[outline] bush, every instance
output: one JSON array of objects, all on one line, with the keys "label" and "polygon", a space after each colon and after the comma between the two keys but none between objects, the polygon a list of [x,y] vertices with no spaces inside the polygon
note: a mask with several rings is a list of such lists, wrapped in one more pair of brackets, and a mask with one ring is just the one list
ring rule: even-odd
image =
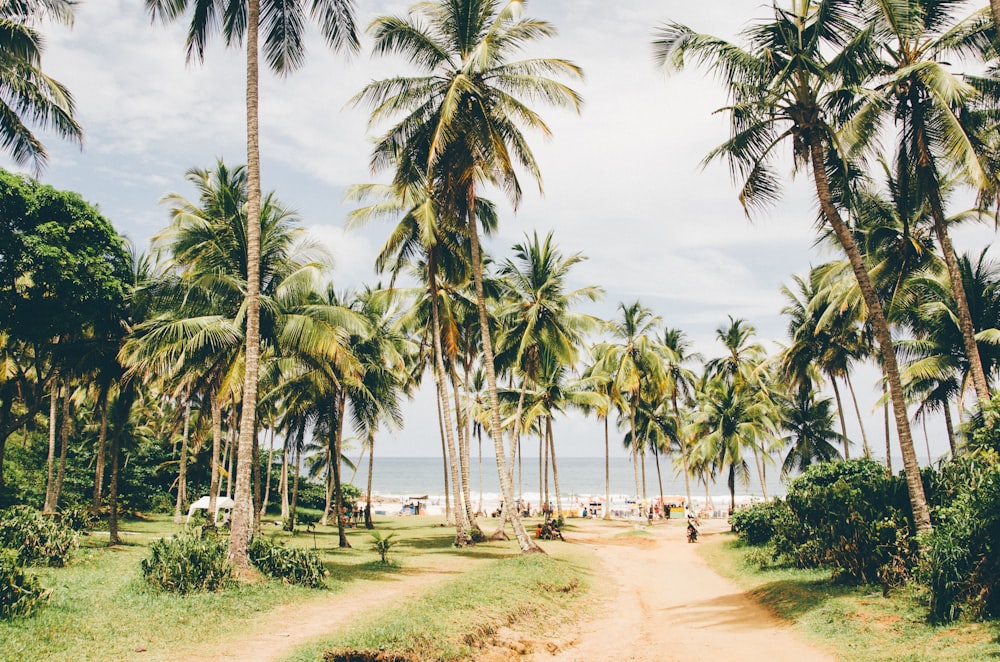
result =
[{"label": "bush", "polygon": [[922,540],[924,548],[918,570],[918,578],[930,588],[930,608],[932,620],[951,621],[963,613],[976,618],[1000,616],[1000,513],[997,509],[1000,498],[1000,464],[994,456],[983,458],[964,458],[948,463],[941,471],[943,481],[962,485],[948,504],[936,508],[934,513],[935,529]]},{"label": "bush", "polygon": [[263,536],[258,536],[251,541],[248,551],[250,562],[265,575],[280,579],[286,583],[300,585],[312,588],[325,588],[325,579],[328,573],[317,554],[311,551],[276,544]]},{"label": "bush", "polygon": [[59,522],[74,531],[86,535],[89,530],[98,522],[98,518],[92,514],[89,508],[82,506],[77,506],[63,509],[59,515]]},{"label": "bush", "polygon": [[868,583],[885,580],[891,575],[894,582],[898,581],[898,568],[910,566],[914,552],[905,483],[902,479],[891,476],[882,465],[866,458],[814,465],[790,484],[786,500],[789,516],[777,517],[776,547],[801,565],[813,563],[831,568],[837,581],[848,583]]},{"label": "bush", "polygon": [[732,530],[745,543],[752,546],[759,546],[764,545],[772,541],[776,532],[776,524],[781,516],[787,511],[787,507],[781,499],[767,502],[754,504],[746,508],[742,508],[733,512],[729,519]]},{"label": "bush", "polygon": [[233,569],[227,558],[227,541],[223,538],[202,535],[188,530],[170,539],[162,539],[151,544],[149,557],[141,561],[142,573],[147,582],[160,589],[184,594],[196,591],[217,591],[223,589],[232,581]]},{"label": "bush", "polygon": [[50,592],[42,588],[39,583],[37,577],[25,573],[18,555],[14,550],[4,549],[0,551],[0,619],[9,619],[19,616],[27,616],[49,599]]},{"label": "bush", "polygon": [[65,564],[78,543],[76,534],[72,529],[28,506],[15,506],[0,513],[0,547],[11,549],[17,553],[20,565],[34,564],[60,567]]}]

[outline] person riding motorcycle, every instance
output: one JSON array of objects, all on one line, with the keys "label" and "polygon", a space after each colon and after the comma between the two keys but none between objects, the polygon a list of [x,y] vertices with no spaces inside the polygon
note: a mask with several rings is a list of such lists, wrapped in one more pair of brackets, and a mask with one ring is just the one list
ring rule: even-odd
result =
[{"label": "person riding motorcycle", "polygon": [[687,512],[687,539],[689,543],[696,542],[699,531],[700,524],[694,513],[689,510]]}]

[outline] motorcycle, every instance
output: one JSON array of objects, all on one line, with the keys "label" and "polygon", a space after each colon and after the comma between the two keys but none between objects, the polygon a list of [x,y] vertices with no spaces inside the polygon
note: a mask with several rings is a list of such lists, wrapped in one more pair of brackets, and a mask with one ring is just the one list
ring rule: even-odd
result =
[{"label": "motorcycle", "polygon": [[698,533],[699,533],[697,520],[693,518],[689,518],[687,522],[687,539],[688,543],[693,543],[697,541]]}]

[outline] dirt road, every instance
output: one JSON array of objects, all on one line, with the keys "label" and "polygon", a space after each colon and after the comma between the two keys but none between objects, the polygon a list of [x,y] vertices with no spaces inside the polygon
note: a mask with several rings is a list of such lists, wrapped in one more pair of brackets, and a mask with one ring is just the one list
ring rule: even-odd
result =
[{"label": "dirt road", "polygon": [[743,662],[822,661],[835,659],[805,643],[784,623],[745,596],[739,587],[712,571],[697,554],[697,545],[710,544],[711,534],[729,528],[722,520],[703,523],[703,539],[695,544],[687,544],[680,522],[650,527],[650,536],[622,536],[599,525],[585,524],[573,538],[592,547],[603,566],[598,574],[602,581],[614,582],[609,597],[595,616],[579,624],[569,636],[526,658],[533,662],[574,661],[587,662],[608,660],[646,662],[739,660]]}]

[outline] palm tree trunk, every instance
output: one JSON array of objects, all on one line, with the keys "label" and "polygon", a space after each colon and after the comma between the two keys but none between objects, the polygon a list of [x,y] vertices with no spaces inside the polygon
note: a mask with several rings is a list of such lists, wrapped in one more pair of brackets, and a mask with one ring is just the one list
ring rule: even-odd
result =
[{"label": "palm tree trunk", "polygon": [[731,499],[730,504],[730,516],[735,510],[735,468],[733,464],[730,464],[727,481],[727,485],[730,492]]},{"label": "palm tree trunk", "polygon": [[924,140],[924,133],[920,130],[918,139],[920,158],[918,168],[930,174],[923,179],[927,180],[927,195],[935,230],[948,272],[964,347],[975,391],[980,405],[986,403],[990,397],[989,391],[975,335],[975,330],[968,304],[961,271],[949,234],[938,187],[938,179],[930,152]]},{"label": "palm tree trunk", "polygon": [[55,509],[53,496],[55,479],[55,468],[58,404],[59,383],[58,372],[54,372],[50,392],[50,400],[48,428],[49,432],[49,441],[47,463],[47,473],[46,492],[43,507],[43,513],[53,513]]},{"label": "palm tree trunk", "polygon": [[492,423],[490,431],[494,441],[500,483],[505,502],[508,506],[509,517],[522,553],[534,553],[543,551],[529,536],[521,520],[520,515],[513,506],[514,496],[512,483],[507,472],[504,450],[494,355],[490,334],[489,320],[486,308],[483,281],[483,268],[481,251],[475,214],[475,198],[474,187],[470,185],[467,192],[468,226],[472,259],[472,267],[482,340],[483,362],[486,372],[487,386]]},{"label": "palm tree trunk", "polygon": [[457,449],[453,435],[452,417],[447,398],[447,375],[444,363],[442,344],[438,295],[438,289],[436,279],[436,264],[434,260],[434,250],[429,252],[428,277],[431,298],[433,350],[435,366],[434,372],[445,439],[447,446],[447,455],[449,459],[453,493],[456,501],[455,514],[456,537],[455,546],[468,546],[472,542],[468,532],[468,523],[466,519],[464,507],[459,502],[462,497]]},{"label": "palm tree trunk", "polygon": [[253,529],[254,515],[251,486],[251,478],[256,420],[260,343],[259,324],[260,294],[260,216],[261,194],[259,144],[258,95],[258,40],[260,0],[247,0],[248,9],[246,27],[247,50],[246,93],[247,127],[247,263],[245,374],[242,395],[242,410],[237,451],[237,473],[228,554],[230,560],[241,572],[249,569],[247,551]]},{"label": "palm tree trunk", "polygon": [[563,512],[561,498],[561,493],[558,480],[557,464],[555,451],[554,440],[552,429],[551,416],[546,416],[546,428],[549,444],[556,503],[556,509],[557,517],[563,517]]},{"label": "palm tree trunk", "polygon": [[109,547],[121,544],[118,528],[118,493],[121,440],[123,429],[127,422],[127,416],[121,417],[112,436],[111,451],[111,465],[108,502],[109,506]]},{"label": "palm tree trunk", "polygon": [[101,510],[104,481],[106,469],[108,418],[108,401],[109,385],[102,385],[99,395],[98,403],[101,413],[100,427],[97,445],[95,464],[95,475],[93,496],[91,510],[92,515],[97,516]]},{"label": "palm tree trunk", "polygon": [[943,411],[951,455],[953,459],[956,455],[956,451],[953,426],[949,405],[947,401],[944,401]]},{"label": "palm tree trunk", "polygon": [[185,391],[185,407],[182,438],[179,460],[179,470],[177,484],[177,495],[175,504],[174,523],[179,524],[184,521],[183,514],[183,505],[186,498],[186,472],[187,454],[190,426],[190,393]]},{"label": "palm tree trunk", "polygon": [[212,388],[210,395],[210,403],[212,430],[212,442],[210,467],[209,512],[212,526],[217,526],[217,503],[220,487],[219,455],[222,433],[222,400],[219,388]]},{"label": "palm tree trunk", "polygon": [[482,450],[482,427],[477,425],[478,454],[479,476],[479,512],[485,514],[484,505],[483,463]]},{"label": "palm tree trunk", "polygon": [[862,417],[851,378],[850,377],[850,373],[845,373],[845,380],[849,388],[858,421],[863,443],[863,450],[865,458],[871,459],[871,449],[869,445]]},{"label": "palm tree trunk", "polygon": [[299,427],[297,438],[292,450],[294,451],[295,458],[293,482],[290,508],[290,512],[285,527],[287,531],[294,531],[296,521],[297,507],[297,503],[301,470],[301,452],[304,442],[305,422],[303,421]]},{"label": "palm tree trunk", "polygon": [[550,504],[551,502],[549,486],[549,468],[550,464],[549,459],[549,448],[548,439],[545,428],[539,425],[539,437],[542,453],[542,463],[544,474],[543,484],[544,486],[544,498],[543,502],[547,510],[551,512]]},{"label": "palm tree trunk", "polygon": [[70,410],[70,393],[67,385],[64,393],[62,407],[62,413],[60,425],[60,453],[59,462],[54,489],[53,500],[52,502],[53,510],[57,510],[61,495],[61,491],[65,477],[71,423]]},{"label": "palm tree trunk", "polygon": [[678,436],[681,448],[682,465],[685,481],[686,505],[689,509],[691,505],[690,480],[690,475],[688,459],[688,446],[686,436],[683,434],[681,420],[675,389],[672,399],[672,403],[674,411]]},{"label": "palm tree trunk", "polygon": [[340,548],[352,548],[346,537],[346,527],[343,495],[340,471],[342,452],[343,424],[346,407],[346,394],[342,390],[338,392],[336,405],[338,410],[337,423],[334,440],[334,451],[332,460],[335,500],[335,515],[337,523]]},{"label": "palm tree trunk", "polygon": [[275,431],[273,426],[270,431],[270,440],[267,458],[267,470],[262,505],[260,509],[260,517],[263,518],[266,514],[269,498],[272,474],[274,442]]},{"label": "palm tree trunk", "polygon": [[760,456],[761,450],[754,444],[753,451],[756,466],[760,482],[763,497],[766,502],[768,498],[766,487],[766,479],[763,462]]},{"label": "palm tree trunk", "polygon": [[891,443],[890,416],[889,411],[890,404],[887,396],[888,388],[884,381],[882,386],[884,402],[883,407],[885,431],[886,463],[887,469],[890,475],[892,474]]},{"label": "palm tree trunk", "polygon": [[844,459],[850,459],[849,450],[849,441],[846,426],[846,420],[843,409],[842,401],[834,374],[830,374],[831,383],[835,396],[839,419],[841,426],[843,439]]},{"label": "palm tree trunk", "polygon": [[[236,437],[237,433],[235,427],[231,427],[227,439],[224,460],[227,466],[226,489],[226,498],[232,498],[232,490],[234,470],[234,449],[237,439]],[[231,424],[233,417],[231,415]]]},{"label": "palm tree trunk", "polygon": [[925,439],[925,445],[927,454],[928,462],[928,467],[933,467],[933,459],[931,453],[929,441],[929,437],[927,429],[926,420],[926,416],[921,418],[923,431]]},{"label": "palm tree trunk", "polygon": [[442,447],[443,473],[444,481],[446,525],[451,525],[452,521],[451,512],[451,501],[449,491],[450,474],[449,469],[449,460],[448,456],[440,398],[440,390],[435,388],[435,397],[438,413],[439,431]]},{"label": "palm tree trunk", "polygon": [[328,524],[330,511],[333,504],[333,494],[334,490],[333,483],[333,474],[332,459],[333,451],[331,447],[333,443],[333,438],[327,440],[327,445],[325,451],[325,500],[323,512],[318,524],[325,527]]},{"label": "palm tree trunk", "polygon": [[610,464],[609,441],[609,412],[604,417],[604,430],[605,452],[605,495],[604,510],[602,518],[606,520],[611,520],[610,509]]},{"label": "palm tree trunk", "polygon": [[848,227],[835,207],[826,174],[823,146],[814,139],[809,146],[813,176],[823,215],[832,228],[847,255],[859,284],[880,349],[890,390],[900,447],[902,452],[908,490],[916,528],[920,532],[933,530],[928,507],[921,479],[906,408],[905,396],[902,388],[899,370],[890,330],[877,294],[873,286],[859,250]]},{"label": "palm tree trunk", "polygon": [[659,454],[654,447],[654,455],[657,477],[659,493],[658,494],[658,501],[660,509],[660,515],[662,518],[663,510],[663,490],[661,470],[659,459]]},{"label": "palm tree trunk", "polygon": [[469,528],[481,533],[471,505],[470,452],[469,429],[467,425],[467,417],[466,408],[462,406],[457,372],[452,361],[451,368],[451,380],[453,387],[459,433],[459,462],[462,493],[465,511],[466,519],[469,524]]},{"label": "palm tree trunk", "polygon": [[631,449],[636,491],[636,498],[639,503],[639,513],[640,517],[644,517],[644,507],[642,503],[642,494],[643,492],[640,480],[640,476],[638,448],[635,433],[635,425],[634,408],[630,407],[629,413],[631,430],[630,432],[631,438]]},{"label": "palm tree trunk", "polygon": [[374,429],[369,431],[369,442],[368,444],[369,450],[368,468],[365,515],[365,528],[371,531],[374,527],[371,515],[371,499],[373,478],[374,458],[374,444],[375,438]]},{"label": "palm tree trunk", "polygon": [[282,469],[280,481],[281,503],[281,514],[282,520],[286,520],[289,516],[289,500],[288,477],[289,455],[289,446],[291,439],[291,429],[289,429],[283,444],[282,457]]}]

